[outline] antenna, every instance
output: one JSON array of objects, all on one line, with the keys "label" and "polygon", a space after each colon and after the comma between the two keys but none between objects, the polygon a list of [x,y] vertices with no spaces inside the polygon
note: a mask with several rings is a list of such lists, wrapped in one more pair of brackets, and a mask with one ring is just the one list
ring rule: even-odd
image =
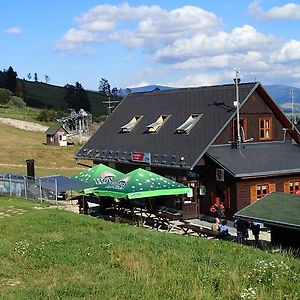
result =
[{"label": "antenna", "polygon": [[236,101],[234,102],[234,106],[236,106],[237,114],[237,138],[238,146],[240,149],[241,140],[240,129],[240,125],[239,104],[239,89],[238,85],[240,82],[239,74],[239,70],[236,70],[235,74],[235,78],[233,79],[235,84],[236,90]]},{"label": "antenna", "polygon": [[292,131],[294,128],[294,123],[295,125],[294,118],[294,90],[292,90],[290,91],[291,103],[291,117],[292,127]]}]

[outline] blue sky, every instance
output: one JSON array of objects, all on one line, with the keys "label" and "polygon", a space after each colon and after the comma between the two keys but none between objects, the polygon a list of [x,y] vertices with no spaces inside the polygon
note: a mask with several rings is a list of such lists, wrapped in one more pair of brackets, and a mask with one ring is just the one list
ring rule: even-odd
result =
[{"label": "blue sky", "polygon": [[108,79],[111,87],[123,88],[157,84],[179,87],[196,86],[231,83],[235,73],[235,68],[239,69],[242,82],[258,80],[264,84],[285,84],[300,88],[300,1],[291,2],[275,0],[257,1],[227,0],[209,1],[205,0],[191,1],[108,1],[84,0],[80,1],[62,0],[41,1],[31,0],[10,0],[1,2],[0,43],[1,47],[0,68],[2,70],[12,66],[20,78],[27,78],[28,73],[37,73],[39,81],[45,81],[45,75],[50,77],[50,84],[58,85],[73,84],[78,81],[86,89],[97,90],[101,77]]}]

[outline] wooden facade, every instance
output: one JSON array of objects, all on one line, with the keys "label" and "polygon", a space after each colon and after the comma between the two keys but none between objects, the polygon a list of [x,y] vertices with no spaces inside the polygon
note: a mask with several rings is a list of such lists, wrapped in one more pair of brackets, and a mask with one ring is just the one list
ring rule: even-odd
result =
[{"label": "wooden facade", "polygon": [[[284,139],[291,140],[290,129],[291,131],[291,124],[284,124],[282,119],[278,117],[262,97],[256,90],[244,105],[240,108],[240,120],[245,123],[245,138],[248,139],[253,138],[253,142],[280,141]],[[235,124],[236,118],[231,121],[217,138],[214,142],[214,144],[226,144],[236,140],[235,128]],[[271,118],[271,135],[269,139],[264,139],[260,138],[259,131],[259,124],[261,119]],[[286,136],[284,136],[284,133],[287,128]]]}]

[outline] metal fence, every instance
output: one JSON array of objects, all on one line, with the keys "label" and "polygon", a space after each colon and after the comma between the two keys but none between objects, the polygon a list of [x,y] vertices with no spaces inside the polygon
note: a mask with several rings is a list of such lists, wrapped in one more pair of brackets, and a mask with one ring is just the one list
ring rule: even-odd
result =
[{"label": "metal fence", "polygon": [[19,197],[29,199],[44,201],[49,201],[55,203],[59,200],[63,199],[65,195],[57,192],[57,180],[48,178],[43,179],[43,177],[35,178],[30,178],[25,176],[10,174],[0,175],[0,195]]}]

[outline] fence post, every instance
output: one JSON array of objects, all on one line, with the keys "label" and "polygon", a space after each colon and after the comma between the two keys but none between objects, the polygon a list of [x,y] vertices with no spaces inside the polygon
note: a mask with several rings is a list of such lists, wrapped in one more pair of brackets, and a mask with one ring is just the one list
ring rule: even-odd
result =
[{"label": "fence post", "polygon": [[27,181],[25,175],[24,178],[24,187],[25,199],[28,200],[27,195]]},{"label": "fence post", "polygon": [[12,184],[11,173],[9,176],[9,193],[11,197],[12,195]]},{"label": "fence post", "polygon": [[40,200],[42,203],[42,191],[41,180],[39,177],[39,184],[40,196]]},{"label": "fence post", "polygon": [[55,195],[56,204],[57,206],[57,201],[58,199],[57,200],[58,195],[56,194],[58,194],[58,190],[57,179],[55,179]]}]

